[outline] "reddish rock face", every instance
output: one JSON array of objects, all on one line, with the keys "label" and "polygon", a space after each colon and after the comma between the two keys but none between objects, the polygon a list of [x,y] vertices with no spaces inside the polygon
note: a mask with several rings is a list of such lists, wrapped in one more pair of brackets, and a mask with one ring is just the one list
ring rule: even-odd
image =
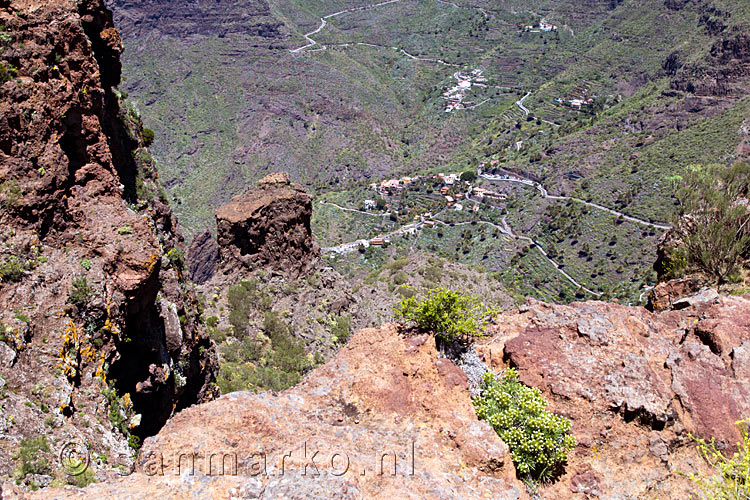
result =
[{"label": "reddish rock face", "polygon": [[701,286],[701,281],[697,278],[689,277],[686,278],[659,283],[649,292],[647,308],[653,311],[663,311],[673,307],[674,303],[685,297],[698,291]]},{"label": "reddish rock face", "polygon": [[[163,498],[229,498],[284,498],[481,499],[527,499],[522,482],[515,479],[515,472],[506,446],[486,422],[478,421],[468,394],[466,377],[455,364],[438,356],[433,336],[405,337],[392,325],[357,332],[334,360],[312,372],[299,386],[278,394],[231,393],[211,403],[191,408],[174,417],[158,436],[147,440],[141,453],[137,474],[77,491],[65,491],[69,498],[121,498],[158,494]],[[49,490],[38,493],[39,498],[53,498],[61,493]],[[587,488],[590,481],[583,476],[580,487]],[[384,454],[384,469],[381,475],[380,461]],[[238,475],[233,475],[236,455]],[[228,469],[221,474],[221,460]],[[193,461],[194,454],[195,476],[191,476]],[[394,455],[397,469],[393,475]],[[280,469],[285,454],[283,474]],[[213,476],[207,476],[211,465]]]},{"label": "reddish rock face", "polygon": [[689,434],[709,439],[713,437],[730,451],[739,438],[734,421],[750,416],[750,379],[746,376],[750,361],[750,299],[739,297],[723,297],[707,291],[684,300],[684,309],[654,314],[644,309],[597,302],[590,302],[565,306],[529,301],[521,313],[505,315],[499,318],[489,341],[479,348],[486,361],[498,368],[509,364],[517,368],[523,382],[541,389],[550,402],[551,409],[570,418],[579,444],[559,482],[542,489],[543,498],[582,498],[571,493],[599,496],[609,492],[623,492],[634,498],[689,498],[690,483],[674,471],[693,472],[702,467]]},{"label": "reddish rock face", "polygon": [[[111,465],[133,463],[126,437],[107,421],[108,402],[103,393],[110,385],[133,403],[132,411],[143,416],[131,431],[142,436],[154,434],[174,411],[211,397],[215,358],[211,342],[199,329],[196,300],[181,272],[163,256],[182,245],[170,208],[159,197],[154,165],[134,159],[133,151],[144,153],[141,122],[135,113],[127,112],[111,87],[120,81],[120,40],[102,0],[15,0],[0,2],[0,23],[3,27],[2,61],[18,70],[9,81],[0,84],[0,265],[20,261],[24,268],[16,278],[0,277],[1,358],[11,362],[0,364],[0,376],[14,391],[1,400],[0,475],[11,475],[17,464],[12,457],[20,439],[45,434],[51,444],[50,463],[65,440],[76,439],[89,445],[92,453],[108,453]],[[84,278],[85,286],[77,301],[72,297]],[[6,416],[18,424],[5,428]],[[53,478],[39,480],[43,486]]]},{"label": "reddish rock face", "polygon": [[232,201],[216,210],[217,229],[221,268],[224,274],[234,274],[240,271],[254,270],[261,267],[268,267],[285,271],[297,275],[309,269],[311,263],[319,257],[320,251],[311,231],[312,197],[299,186],[290,183],[286,174],[273,174],[260,180],[257,187],[249,193],[233,197]]}]

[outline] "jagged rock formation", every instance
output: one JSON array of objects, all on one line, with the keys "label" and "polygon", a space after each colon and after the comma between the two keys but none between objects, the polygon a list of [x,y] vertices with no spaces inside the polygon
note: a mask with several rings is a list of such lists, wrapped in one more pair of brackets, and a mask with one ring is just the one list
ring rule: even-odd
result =
[{"label": "jagged rock formation", "polygon": [[[233,393],[211,403],[186,410],[171,420],[158,436],[147,440],[141,453],[137,473],[109,484],[95,485],[83,491],[65,491],[69,498],[122,498],[158,492],[165,498],[183,498],[194,495],[206,498],[238,497],[243,498],[447,498],[482,498],[509,499],[527,498],[522,483],[517,480],[507,448],[487,423],[477,420],[468,393],[466,376],[452,362],[438,356],[433,337],[426,335],[406,336],[391,324],[382,328],[359,331],[335,359],[315,371],[298,386],[280,394]],[[195,477],[185,473],[187,461],[181,454],[195,458]],[[53,498],[61,492],[41,492],[39,498]],[[182,467],[182,477],[175,474]]]},{"label": "jagged rock formation", "polygon": [[[0,397],[0,475],[9,476],[17,465],[12,457],[21,439],[46,434],[52,458],[66,441],[74,440],[89,445],[92,455],[108,457],[109,466],[129,465],[132,453],[127,444],[127,434],[143,437],[154,434],[175,411],[212,397],[215,357],[210,339],[201,331],[195,297],[184,279],[180,258],[182,239],[163,196],[147,150],[143,146],[141,121],[133,110],[126,108],[111,87],[120,83],[120,37],[102,0],[57,0],[44,2],[15,0],[0,3],[0,23],[5,29],[0,60],[4,68],[12,68],[11,77],[0,86],[0,319],[0,344],[5,362],[0,367],[6,389]],[[30,480],[42,486],[59,474],[59,461],[50,459],[51,470]],[[94,470],[104,466],[101,461],[92,464]]]},{"label": "jagged rock formation", "polygon": [[216,9],[216,0],[201,0],[186,2],[176,2],[168,0],[161,0],[145,2],[141,0],[106,0],[106,2],[120,14],[117,20],[117,25],[126,32],[136,36],[141,36],[156,33],[169,36],[216,35],[223,37],[235,33],[241,33],[247,35],[272,38],[286,35],[287,31],[286,27],[272,16],[268,3],[264,0],[222,2],[222,9]]},{"label": "jagged rock formation", "polygon": [[496,368],[509,364],[517,368],[523,382],[541,389],[550,402],[551,409],[572,419],[574,433],[580,443],[559,482],[544,489],[543,498],[580,498],[584,495],[612,498],[612,493],[619,492],[626,498],[689,498],[690,483],[679,472],[695,472],[701,465],[688,434],[706,438],[714,437],[730,449],[740,439],[733,422],[750,415],[750,383],[746,375],[750,342],[750,297],[720,297],[716,292],[705,291],[686,300],[683,309],[654,314],[644,309],[597,302],[590,302],[566,306],[530,301],[520,312],[502,315],[479,350],[487,363]]},{"label": "jagged rock formation", "polygon": [[290,184],[287,174],[271,174],[258,182],[257,187],[249,193],[235,196],[232,201],[216,210],[216,219],[221,269],[224,274],[236,273],[238,269],[252,270],[261,267],[269,267],[298,275],[310,268],[311,263],[319,257],[320,250],[311,232],[312,198],[301,186]]},{"label": "jagged rock formation", "polygon": [[748,84],[747,80],[750,75],[750,38],[747,25],[740,25],[728,31],[726,25],[718,21],[720,17],[704,15],[703,20],[707,31],[713,35],[720,35],[718,40],[713,44],[705,60],[685,65],[674,71],[676,75],[671,84],[672,88],[704,96],[721,96],[738,94],[743,95],[748,92]]},{"label": "jagged rock formation", "polygon": [[[159,494],[169,498],[232,495],[244,498],[273,498],[290,495],[299,498],[525,498],[522,484],[515,480],[505,446],[485,423],[477,421],[470,401],[466,376],[449,360],[439,357],[432,337],[407,333],[389,324],[380,329],[359,331],[332,361],[311,373],[299,386],[278,394],[234,393],[177,414],[157,436],[146,440],[135,475],[67,494],[74,498],[104,498]],[[616,498],[689,498],[691,483],[683,474],[704,468],[688,435],[714,437],[730,449],[738,438],[733,422],[750,413],[750,297],[723,297],[706,293],[692,297],[687,308],[655,314],[641,308],[592,301],[564,306],[530,301],[519,311],[500,315],[476,350],[494,371],[514,365],[525,383],[540,388],[554,412],[570,417],[578,444],[558,481],[539,487],[541,499]],[[383,450],[397,453],[397,475],[373,476],[372,456]],[[348,454],[349,472],[337,478],[346,462],[342,455],[330,461],[334,453]],[[415,442],[414,476],[411,472],[411,442]],[[46,490],[38,498],[53,498],[61,493]],[[320,476],[314,474],[310,460],[313,452]],[[283,475],[279,474],[283,454],[288,454]]]},{"label": "jagged rock formation", "polygon": [[188,264],[191,281],[198,284],[206,283],[213,275],[217,265],[219,256],[219,248],[217,242],[209,231],[205,231],[194,238],[188,250],[187,257]]}]

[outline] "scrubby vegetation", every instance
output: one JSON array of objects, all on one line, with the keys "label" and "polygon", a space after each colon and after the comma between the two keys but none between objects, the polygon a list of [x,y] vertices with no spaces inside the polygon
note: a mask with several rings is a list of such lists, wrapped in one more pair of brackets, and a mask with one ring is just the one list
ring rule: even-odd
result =
[{"label": "scrubby vegetation", "polygon": [[737,451],[730,456],[726,456],[717,446],[714,441],[708,442],[703,439],[695,439],[698,453],[705,462],[712,467],[715,475],[707,476],[692,473],[688,475],[696,486],[696,493],[704,500],[747,500],[750,496],[750,433],[748,429],[750,419],[735,422],[741,435],[741,440],[737,445]]},{"label": "scrubby vegetation", "polygon": [[94,293],[94,289],[90,286],[86,277],[84,275],[73,280],[71,290],[68,299],[70,303],[71,303],[80,309],[84,308],[92,297]]},{"label": "scrubby vegetation", "polygon": [[456,341],[466,343],[477,336],[481,336],[481,330],[496,311],[485,305],[477,297],[463,295],[459,292],[441,288],[431,290],[421,299],[412,296],[404,297],[395,310],[396,316],[403,319],[414,323],[419,329],[433,333],[440,340],[445,342]]},{"label": "scrubby vegetation", "polygon": [[22,439],[17,452],[14,458],[19,462],[15,472],[15,477],[17,481],[21,481],[28,475],[34,475],[49,474],[51,470],[49,461],[46,457],[46,453],[50,451],[49,444],[45,435],[40,435]]},{"label": "scrubby vegetation", "polygon": [[[700,270],[712,278],[719,284],[726,282],[736,273],[742,260],[750,255],[750,208],[741,200],[747,195],[750,184],[750,163],[738,163],[728,168],[722,165],[698,166],[693,167],[682,177],[677,180],[676,197],[679,203],[678,217],[685,217],[674,222],[678,235],[682,243],[682,248],[677,251],[672,260],[676,263],[672,272],[676,274],[690,268]],[[684,254],[684,264],[679,261]]]},{"label": "scrubby vegetation", "polygon": [[561,472],[561,467],[567,460],[568,452],[576,446],[576,440],[569,432],[571,428],[570,420],[553,414],[546,409],[547,404],[539,389],[528,387],[521,383],[517,372],[509,367],[499,381],[493,372],[487,372],[484,377],[481,393],[474,401],[477,416],[489,423],[508,446],[518,473],[521,477],[533,480],[547,481]]},{"label": "scrubby vegetation", "polygon": [[297,384],[305,371],[311,367],[311,362],[305,354],[303,344],[293,336],[291,327],[282,320],[276,312],[267,312],[263,322],[262,331],[251,334],[244,334],[225,344],[221,350],[224,360],[218,378],[218,384],[223,394],[245,389],[260,392],[267,390],[279,391]]},{"label": "scrubby vegetation", "polygon": [[[312,362],[306,354],[303,343],[294,337],[292,329],[274,310],[265,313],[260,331],[251,331],[250,320],[257,307],[267,310],[271,307],[271,297],[259,288],[259,282],[254,279],[245,281],[228,289],[229,321],[231,325],[231,336],[221,346],[222,363],[218,379],[219,388],[225,393],[241,390],[252,390],[259,392],[266,390],[279,391],[297,384],[301,378],[302,374],[312,366]],[[215,321],[211,321],[213,331],[217,332]],[[342,331],[346,325],[342,323]]]}]

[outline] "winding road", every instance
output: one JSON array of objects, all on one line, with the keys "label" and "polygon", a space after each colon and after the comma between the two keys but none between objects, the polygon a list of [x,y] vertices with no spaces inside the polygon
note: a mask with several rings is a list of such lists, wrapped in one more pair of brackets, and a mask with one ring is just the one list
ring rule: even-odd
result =
[{"label": "winding road", "polygon": [[[437,224],[448,226],[457,226],[479,224],[490,226],[498,230],[503,234],[520,241],[525,241],[533,245],[548,262],[552,265],[554,269],[574,286],[596,297],[602,297],[601,293],[592,290],[579,283],[575,279],[562,269],[558,263],[548,256],[548,255],[538,242],[529,237],[515,234],[510,227],[504,217],[501,225],[486,221],[468,221],[464,222],[450,223],[435,218],[431,219]],[[322,253],[335,253],[341,255],[355,252],[361,247],[366,248],[370,246],[369,239],[360,239],[355,241],[345,243],[332,247],[321,248]],[[383,235],[383,238],[388,239],[407,233],[413,233],[425,226],[425,220],[421,221],[403,226],[393,231]],[[371,215],[376,215],[344,207],[328,202],[327,203],[343,210]],[[446,210],[446,208],[436,213],[434,217],[436,217]]]},{"label": "winding road", "polygon": [[[330,14],[324,16],[320,18],[321,24],[317,29],[304,35],[307,44],[303,46],[294,49],[290,49],[291,54],[298,53],[317,44],[317,42],[310,36],[317,34],[326,27],[328,19],[361,10],[366,10],[383,6],[390,4],[401,2],[403,0],[388,0],[386,1],[374,4],[370,4],[358,7],[354,7]],[[321,49],[325,50],[325,45],[323,45]]]},{"label": "winding road", "polygon": [[506,176],[492,175],[483,173],[479,175],[486,180],[497,182],[511,182],[520,183],[535,188],[540,191],[543,198],[555,200],[570,200],[620,217],[631,222],[661,230],[667,231],[671,229],[671,226],[663,224],[655,223],[627,215],[623,213],[603,206],[595,203],[586,201],[575,197],[550,195],[544,186],[537,182],[532,181],[528,179]]},{"label": "winding road", "polygon": [[349,208],[341,206],[333,202],[322,200],[321,204],[333,206],[343,211],[353,212],[371,216],[378,217],[385,217],[390,216],[391,212],[377,213],[373,213],[356,209]]},{"label": "winding road", "polygon": [[516,103],[518,106],[525,114],[527,117],[530,113],[530,111],[523,105],[523,101],[532,94],[529,91],[527,94],[523,96],[520,100],[516,101]]},{"label": "winding road", "polygon": [[[297,54],[318,44],[312,37],[322,31],[328,25],[327,20],[342,15],[362,10],[367,10],[384,6],[400,2],[404,0],[389,0],[378,3],[363,5],[364,6],[354,7],[326,15],[320,18],[321,23],[318,28],[302,36],[307,43],[294,49],[289,49],[290,53]],[[460,67],[460,65],[449,63],[440,59],[428,58],[412,55],[402,48],[394,47],[390,47],[368,43],[360,42],[356,43],[350,43],[334,44],[337,46],[361,45],[374,47],[389,48],[401,52],[410,59],[419,61],[436,63],[448,66]],[[439,2],[456,8],[473,9],[478,10],[487,17],[489,17],[488,13],[482,8],[469,6],[465,7],[443,0],[436,0]],[[321,45],[316,51],[326,50],[326,45]]]},{"label": "winding road", "polygon": [[[486,221],[481,221],[453,223],[453,226],[465,225],[474,223],[487,225],[497,229],[502,233],[517,240],[524,241],[531,243],[550,264],[564,277],[574,286],[581,289],[594,296],[601,297],[601,293],[591,290],[578,282],[560,267],[560,264],[553,260],[541,246],[538,242],[529,237],[525,236],[516,235],[512,230],[508,224],[505,217],[502,218],[502,226]],[[435,220],[435,222],[444,225],[451,225],[441,220]]]}]

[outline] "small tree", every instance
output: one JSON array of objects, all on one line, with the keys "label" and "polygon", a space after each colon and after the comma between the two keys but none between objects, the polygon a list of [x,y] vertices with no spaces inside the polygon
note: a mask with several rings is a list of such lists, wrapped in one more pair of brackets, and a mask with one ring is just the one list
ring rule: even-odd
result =
[{"label": "small tree", "polygon": [[151,146],[155,138],[155,134],[153,130],[149,128],[144,128],[142,133],[143,143],[144,146],[147,147]]},{"label": "small tree", "polygon": [[433,333],[442,343],[457,340],[466,344],[472,337],[482,336],[481,330],[496,312],[493,308],[488,307],[476,298],[443,288],[431,289],[424,298],[418,299],[412,296],[404,297],[395,310],[396,316],[415,323],[419,329]]},{"label": "small tree", "polygon": [[461,181],[470,182],[472,182],[477,179],[478,175],[476,170],[468,170],[461,173],[460,178]]},{"label": "small tree", "polygon": [[675,195],[678,202],[677,217],[674,224],[677,234],[682,241],[688,266],[696,267],[715,279],[718,284],[724,283],[737,269],[742,259],[750,253],[750,208],[740,200],[747,195],[750,182],[750,163],[739,163],[729,168],[719,165],[713,165],[706,167],[691,167],[685,176],[676,181]]}]

